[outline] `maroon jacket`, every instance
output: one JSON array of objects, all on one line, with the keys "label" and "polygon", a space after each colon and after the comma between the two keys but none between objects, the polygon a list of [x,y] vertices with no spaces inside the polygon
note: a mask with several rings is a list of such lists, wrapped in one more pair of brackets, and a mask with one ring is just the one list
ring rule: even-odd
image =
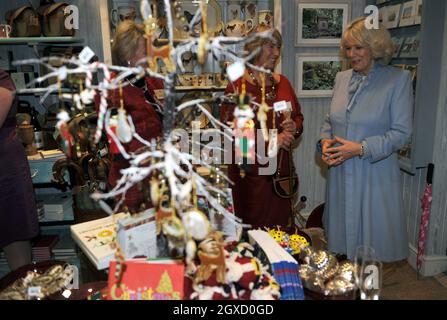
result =
[{"label": "maroon jacket", "polygon": [[[160,137],[162,132],[162,122],[154,107],[150,105],[145,96],[143,89],[134,86],[128,85],[123,87],[123,94],[124,108],[131,117],[137,133],[143,138],[148,141],[154,138]],[[114,187],[121,176],[120,170],[128,167],[130,163],[118,155],[111,154],[112,163],[108,178],[110,186]],[[145,202],[147,206],[151,206],[149,199],[145,199],[141,191],[135,186],[126,193],[125,204],[131,211],[138,211],[141,204]],[[156,99],[156,91],[163,90],[164,86],[162,81],[154,78],[146,77],[146,83],[150,94]],[[119,90],[117,89],[110,92],[108,97],[109,103],[109,107],[120,107],[120,99]],[[134,138],[131,142],[123,145],[127,152],[134,152],[144,145]],[[99,95],[95,100],[97,107],[99,107]],[[158,102],[162,103],[162,99]]]}]

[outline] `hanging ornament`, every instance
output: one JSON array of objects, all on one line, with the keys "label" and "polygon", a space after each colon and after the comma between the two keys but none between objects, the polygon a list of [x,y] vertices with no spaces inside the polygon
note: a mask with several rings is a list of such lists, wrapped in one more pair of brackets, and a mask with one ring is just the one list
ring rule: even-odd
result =
[{"label": "hanging ornament", "polygon": [[163,234],[167,237],[169,245],[171,251],[173,250],[177,250],[177,252],[181,252],[185,245],[185,229],[181,221],[176,215],[172,215],[163,221],[162,228]]},{"label": "hanging ornament", "polygon": [[236,157],[239,159],[243,158],[253,160],[255,159],[255,125],[253,120],[254,114],[248,103],[250,98],[246,94],[246,90],[245,83],[242,83],[242,90],[239,99],[239,105],[235,109],[234,114],[235,118],[234,123],[234,131],[236,150],[235,149]]},{"label": "hanging ornament", "polygon": [[185,259],[187,264],[189,265],[189,264],[193,263],[197,250],[197,246],[195,242],[191,237],[187,242],[185,250],[186,255]]},{"label": "hanging ornament", "polygon": [[265,85],[265,73],[260,73],[262,85],[261,91],[262,93],[261,103],[258,110],[257,114],[257,118],[260,124],[263,136],[265,141],[268,141],[269,137],[267,123],[267,114],[269,110],[269,106],[266,104]]},{"label": "hanging ornament", "polygon": [[150,194],[152,205],[155,207],[159,206],[158,205],[159,200],[160,196],[160,192],[159,181],[154,177],[156,176],[152,176],[150,183]]},{"label": "hanging ornament", "polygon": [[58,94],[60,111],[57,116],[58,120],[56,127],[59,131],[61,137],[63,141],[63,145],[62,147],[65,154],[70,158],[72,154],[72,149],[75,143],[75,140],[71,133],[70,133],[68,124],[70,120],[70,117],[67,111],[64,110],[62,91],[62,86],[59,77],[57,82],[58,86]]},{"label": "hanging ornament", "polygon": [[274,157],[277,155],[278,151],[278,145],[277,141],[278,137],[278,133],[277,129],[272,129],[274,130],[270,130],[269,134],[269,138],[268,151],[267,153],[268,157]]},{"label": "hanging ornament", "polygon": [[200,241],[206,238],[211,230],[211,226],[207,217],[203,212],[198,209],[197,204],[197,198],[195,177],[193,177],[193,199],[194,207],[183,214],[182,221],[188,235],[194,239]]},{"label": "hanging ornament", "polygon": [[[175,215],[175,211],[173,207],[170,206],[169,196],[167,194],[163,194],[162,190],[162,196],[161,196],[158,209],[156,213],[156,230],[158,235],[161,232],[163,223],[165,219],[169,218]],[[163,186],[162,189],[163,190]]]},{"label": "hanging ornament", "polygon": [[201,15],[202,30],[199,38],[198,45],[198,51],[197,55],[198,61],[202,66],[205,63],[207,52],[206,46],[208,42],[207,18],[206,6],[203,2],[202,0],[199,3],[200,7]]},{"label": "hanging ornament", "polygon": [[122,86],[121,83],[119,88],[120,100],[120,107],[118,111],[117,135],[118,139],[122,142],[125,143],[129,143],[132,139],[132,131],[127,119],[127,114],[125,109],[124,108],[123,94],[122,90]]},{"label": "hanging ornament", "polygon": [[157,63],[159,59],[162,60],[165,65],[168,72],[175,72],[175,67],[171,59],[171,48],[169,44],[164,46],[156,47],[153,44],[155,38],[154,34],[157,27],[155,15],[153,15],[149,3],[146,1],[142,1],[140,8],[141,13],[144,20],[145,30],[146,45],[147,57],[147,62],[149,67],[153,72],[157,72]]}]

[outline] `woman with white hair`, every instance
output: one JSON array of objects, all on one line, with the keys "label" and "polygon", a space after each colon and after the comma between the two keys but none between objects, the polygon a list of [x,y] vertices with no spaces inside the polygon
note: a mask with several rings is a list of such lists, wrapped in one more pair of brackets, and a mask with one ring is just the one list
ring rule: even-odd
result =
[{"label": "woman with white hair", "polygon": [[322,126],[318,147],[322,155],[322,160],[329,166],[324,223],[330,251],[346,254],[350,259],[354,258],[356,248],[361,245],[367,245],[374,248],[378,259],[387,262],[402,260],[408,256],[408,246],[405,215],[403,211],[402,188],[397,153],[408,141],[412,133],[413,102],[412,82],[410,72],[388,66],[394,52],[394,48],[389,32],[381,25],[379,29],[367,28],[364,17],[350,23],[341,40],[341,53],[352,68],[337,74],[330,110]]}]

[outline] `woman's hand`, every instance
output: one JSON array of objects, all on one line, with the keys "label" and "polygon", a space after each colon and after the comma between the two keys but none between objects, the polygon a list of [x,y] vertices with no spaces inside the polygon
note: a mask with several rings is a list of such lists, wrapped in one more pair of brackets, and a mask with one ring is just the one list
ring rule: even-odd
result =
[{"label": "woman's hand", "polygon": [[[335,137],[330,141],[332,142],[329,147],[324,148],[324,141],[322,141],[323,146],[323,159],[327,164],[331,166],[335,166],[340,164],[347,160],[360,155],[361,153],[361,143],[356,142],[347,140],[339,137]],[[330,146],[338,142],[340,145],[336,147],[332,147]],[[324,158],[326,156],[326,161]]]},{"label": "woman's hand", "polygon": [[282,131],[278,136],[278,146],[279,148],[288,149],[294,140],[294,135],[288,131]]},{"label": "woman's hand", "polygon": [[281,128],[282,126],[283,130],[288,132],[292,134],[293,135],[295,134],[297,129],[296,124],[291,118],[284,120],[281,124]]},{"label": "woman's hand", "polygon": [[328,166],[332,166],[335,165],[335,160],[330,159],[331,154],[328,151],[329,148],[336,142],[335,139],[323,139],[321,140],[322,152],[322,159]]}]

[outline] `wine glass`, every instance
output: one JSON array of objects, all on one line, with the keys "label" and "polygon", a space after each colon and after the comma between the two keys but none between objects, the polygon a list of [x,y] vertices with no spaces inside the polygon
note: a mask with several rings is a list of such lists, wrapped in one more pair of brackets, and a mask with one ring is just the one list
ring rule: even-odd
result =
[{"label": "wine glass", "polygon": [[375,249],[370,246],[365,245],[361,245],[356,248],[354,259],[354,264],[355,262],[356,268],[355,279],[357,288],[361,288],[361,279],[360,274],[363,267],[363,262],[366,261],[370,261],[375,259]]},{"label": "wine glass", "polygon": [[374,258],[370,260],[364,260],[361,265],[359,273],[360,283],[359,287],[360,295],[361,300],[379,300],[380,293],[382,284],[382,262]]}]

